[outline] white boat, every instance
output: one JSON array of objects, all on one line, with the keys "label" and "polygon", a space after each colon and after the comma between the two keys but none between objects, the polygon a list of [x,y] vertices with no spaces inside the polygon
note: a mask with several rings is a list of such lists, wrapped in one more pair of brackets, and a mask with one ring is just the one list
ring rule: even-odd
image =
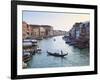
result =
[{"label": "white boat", "polygon": [[32,42],[23,42],[23,46],[25,47],[26,46],[32,46]]},{"label": "white boat", "polygon": [[28,42],[37,43],[37,40],[33,39],[24,39],[23,42]]},{"label": "white boat", "polygon": [[37,44],[37,40],[33,39],[24,39],[23,41],[23,45],[24,47],[31,46],[36,46]]}]

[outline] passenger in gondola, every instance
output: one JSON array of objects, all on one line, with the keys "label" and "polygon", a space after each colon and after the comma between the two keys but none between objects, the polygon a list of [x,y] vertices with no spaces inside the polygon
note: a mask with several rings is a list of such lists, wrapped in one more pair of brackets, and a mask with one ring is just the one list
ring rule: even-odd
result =
[{"label": "passenger in gondola", "polygon": [[63,51],[61,49],[61,55],[63,55]]}]

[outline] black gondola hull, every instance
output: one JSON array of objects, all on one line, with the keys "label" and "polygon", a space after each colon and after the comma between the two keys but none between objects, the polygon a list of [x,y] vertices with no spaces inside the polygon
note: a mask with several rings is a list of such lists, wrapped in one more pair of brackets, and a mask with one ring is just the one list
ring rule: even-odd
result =
[{"label": "black gondola hull", "polygon": [[69,55],[67,54],[69,53],[65,54],[53,53],[47,51],[48,54],[56,57],[63,57],[67,55]]}]

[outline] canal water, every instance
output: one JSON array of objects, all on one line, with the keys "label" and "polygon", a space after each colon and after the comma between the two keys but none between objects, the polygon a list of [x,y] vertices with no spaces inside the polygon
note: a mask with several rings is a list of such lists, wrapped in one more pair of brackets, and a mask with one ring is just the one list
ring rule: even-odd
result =
[{"label": "canal water", "polygon": [[[41,40],[38,41],[38,45],[40,49],[41,48],[42,49],[41,53],[38,53],[32,56],[32,58],[28,63],[28,68],[41,68],[56,67],[63,67],[78,66],[88,66],[89,64],[89,51],[86,47],[86,49],[81,49],[68,45],[70,44],[65,43],[65,42],[62,38],[62,36],[58,36],[54,37]],[[54,52],[58,52],[60,53],[62,49],[63,53],[67,53],[68,51],[68,55],[67,55],[63,58],[59,57],[55,57],[55,56],[48,55],[47,51]]]}]

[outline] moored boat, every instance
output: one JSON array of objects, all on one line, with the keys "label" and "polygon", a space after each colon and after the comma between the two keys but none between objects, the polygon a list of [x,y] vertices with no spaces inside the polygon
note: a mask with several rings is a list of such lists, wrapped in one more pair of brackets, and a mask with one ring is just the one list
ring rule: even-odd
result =
[{"label": "moored boat", "polygon": [[39,53],[41,53],[42,49],[38,48],[37,48],[36,52]]},{"label": "moored boat", "polygon": [[41,51],[41,49],[39,48],[37,48],[37,51]]},{"label": "moored boat", "polygon": [[23,62],[28,62],[31,58],[32,55],[28,52],[23,52]]},{"label": "moored boat", "polygon": [[27,68],[27,63],[23,62],[22,63],[23,68]]}]

